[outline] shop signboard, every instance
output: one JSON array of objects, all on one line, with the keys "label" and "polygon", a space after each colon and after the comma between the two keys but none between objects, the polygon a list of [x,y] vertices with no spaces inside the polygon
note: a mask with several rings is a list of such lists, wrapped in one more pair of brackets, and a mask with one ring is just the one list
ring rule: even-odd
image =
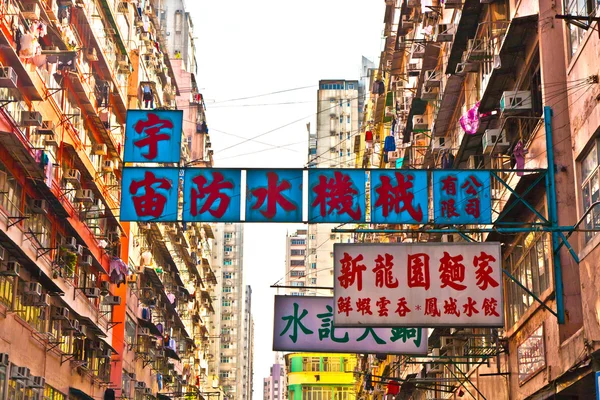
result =
[{"label": "shop signboard", "polygon": [[519,384],[523,384],[532,377],[546,367],[545,347],[544,338],[544,329],[542,324],[539,328],[534,331],[526,340],[517,347],[517,355]]},{"label": "shop signboard", "polygon": [[501,251],[499,243],[395,243],[391,244],[334,244],[334,319],[336,326],[343,327],[369,326],[374,327],[503,327]]}]

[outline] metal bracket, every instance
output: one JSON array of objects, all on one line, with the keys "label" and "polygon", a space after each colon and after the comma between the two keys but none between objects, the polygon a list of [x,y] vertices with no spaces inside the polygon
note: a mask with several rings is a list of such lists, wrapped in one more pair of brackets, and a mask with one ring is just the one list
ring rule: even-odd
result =
[{"label": "metal bracket", "polygon": [[122,323],[122,322],[119,321],[119,322],[112,321],[108,323],[107,330],[109,330]]},{"label": "metal bracket", "polygon": [[[576,26],[582,29],[587,30],[591,28],[592,22],[596,22],[600,25],[600,17],[588,16],[582,16],[566,14],[564,15],[557,14],[554,18],[565,20],[566,22]],[[596,28],[595,30],[598,30],[599,36],[600,38],[600,29]],[[583,21],[588,22],[585,24]]]},{"label": "metal bracket", "polygon": [[7,227],[8,228],[9,228],[29,218],[28,216],[21,216],[13,217],[9,216],[8,219],[14,221],[10,223],[9,223]]}]

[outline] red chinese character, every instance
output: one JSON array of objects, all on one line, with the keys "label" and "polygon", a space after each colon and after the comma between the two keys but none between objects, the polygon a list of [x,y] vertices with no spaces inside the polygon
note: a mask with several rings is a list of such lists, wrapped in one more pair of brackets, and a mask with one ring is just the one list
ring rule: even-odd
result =
[{"label": "red chinese character", "polygon": [[[192,179],[192,181],[198,188],[191,188],[191,199],[192,203],[190,209],[190,213],[192,216],[196,216],[200,213],[204,213],[208,211],[213,217],[220,218],[224,215],[229,205],[231,200],[229,196],[220,191],[224,189],[233,189],[234,186],[232,182],[225,181],[223,175],[219,172],[213,172],[213,181],[207,185],[208,181],[204,175],[200,175]],[[205,198],[208,197],[198,212],[197,201]],[[211,208],[211,207],[216,204],[216,208]]]},{"label": "red chinese character", "polygon": [[442,200],[441,203],[441,213],[442,217],[448,218],[457,217],[460,215],[457,213],[455,201],[454,199],[449,199],[447,200]]},{"label": "red chinese character", "polygon": [[385,297],[381,297],[376,303],[376,305],[378,308],[378,314],[380,317],[384,316],[388,317],[388,310],[387,306],[392,302]]},{"label": "red chinese character", "polygon": [[[155,191],[154,186],[158,184],[157,188],[167,190],[171,189],[172,185],[171,181],[165,178],[156,178],[153,172],[146,171],[143,180],[131,182],[129,190],[132,195],[133,204],[137,215],[140,217],[150,216],[156,218],[160,217],[162,214],[167,201],[167,197]],[[144,188],[145,192],[143,195],[136,196],[136,195],[140,188]]]},{"label": "red chinese character", "polygon": [[407,270],[408,274],[408,287],[412,288],[417,287],[422,287],[428,290],[430,286],[429,263],[430,256],[424,253],[417,253],[419,254],[408,255],[408,266]]},{"label": "red chinese character", "polygon": [[356,303],[357,308],[357,312],[362,312],[360,313],[364,316],[365,314],[372,315],[371,306],[371,299],[369,298],[359,298]]},{"label": "red chinese character", "polygon": [[334,177],[328,180],[324,175],[319,175],[319,183],[312,189],[316,193],[316,197],[311,207],[319,206],[319,212],[322,218],[336,210],[337,215],[347,213],[353,220],[360,220],[362,215],[360,206],[357,206],[356,209],[352,209],[354,197],[359,195],[358,191],[352,187],[352,181],[349,176],[339,171],[334,171]]},{"label": "red chinese character", "polygon": [[452,196],[456,195],[456,185],[457,179],[456,177],[452,175],[448,175],[447,177],[441,180],[442,184],[442,186],[441,190],[447,194],[448,195],[452,195]]},{"label": "red chinese character", "polygon": [[347,317],[351,311],[353,310],[351,303],[351,298],[349,297],[339,297],[337,302],[338,314],[340,314],[345,313]]},{"label": "red chinese character", "polygon": [[414,199],[414,194],[409,190],[413,188],[413,184],[414,176],[409,174],[405,175],[397,171],[395,174],[398,184],[397,186],[392,186],[390,177],[383,175],[380,177],[381,185],[374,190],[378,195],[377,199],[375,203],[375,207],[382,207],[382,216],[387,218],[392,208],[397,215],[406,210],[412,218],[417,221],[422,221],[423,215],[420,204],[416,210],[412,203]]},{"label": "red chinese character", "polygon": [[446,315],[452,314],[457,316],[458,317],[460,316],[460,312],[458,309],[457,300],[451,297],[449,299],[444,301],[444,314],[448,314]]},{"label": "red chinese character", "polygon": [[488,254],[484,252],[481,252],[480,256],[475,256],[473,260],[473,264],[477,269],[475,275],[477,280],[476,284],[481,290],[485,290],[489,287],[487,286],[498,287],[499,283],[493,278],[490,276],[493,272],[493,268],[490,266],[490,262],[495,262],[496,260],[493,256]]},{"label": "red chinese character", "polygon": [[478,198],[470,198],[472,199],[468,199],[465,207],[465,211],[467,215],[471,215],[476,218],[480,218],[480,199]]},{"label": "red chinese character", "polygon": [[397,306],[396,312],[399,316],[404,317],[411,311],[407,305],[407,302],[405,297],[398,299]]},{"label": "red chinese character", "polygon": [[148,160],[154,160],[158,154],[158,142],[171,139],[170,135],[166,133],[159,133],[163,129],[172,129],[174,126],[171,120],[161,120],[156,113],[147,113],[148,120],[140,120],[135,123],[134,130],[140,135],[143,131],[146,135],[143,139],[134,140],[133,143],[136,147],[143,147],[148,146],[148,152],[141,155]]},{"label": "red chinese character", "polygon": [[375,272],[376,278],[375,286],[379,287],[397,288],[399,284],[397,279],[393,277],[392,271],[393,263],[393,256],[390,254],[385,254],[385,259],[379,254],[375,261],[376,265],[372,271]]},{"label": "red chinese character", "polygon": [[424,315],[427,315],[435,317],[440,317],[441,313],[438,307],[437,302],[437,298],[435,297],[433,298],[426,298],[426,301]]},{"label": "red chinese character", "polygon": [[482,307],[485,316],[499,316],[499,314],[497,310],[498,303],[496,299],[494,298],[485,298],[483,302]]},{"label": "red chinese character", "polygon": [[357,290],[360,291],[362,290],[362,272],[367,270],[365,264],[357,264],[363,260],[363,255],[359,254],[354,260],[348,253],[344,253],[344,257],[340,260],[341,266],[340,270],[341,274],[338,278],[340,285],[346,289],[354,284],[355,280],[357,283]]},{"label": "red chinese character", "polygon": [[475,302],[471,297],[468,297],[467,303],[463,305],[464,313],[466,316],[470,317],[474,314],[476,314],[480,312],[475,308],[476,304],[476,300]]},{"label": "red chinese character", "polygon": [[286,197],[282,195],[282,192],[292,187],[289,181],[283,180],[278,186],[279,176],[274,172],[267,172],[267,187],[263,187],[257,188],[251,191],[251,194],[257,198],[256,202],[252,207],[253,210],[260,209],[266,200],[267,204],[266,210],[260,210],[260,213],[267,218],[271,219],[276,216],[278,204],[283,210],[289,212],[297,209],[297,206],[290,202]]},{"label": "red chinese character", "polygon": [[456,290],[463,290],[467,287],[457,282],[463,282],[465,277],[465,266],[460,262],[463,260],[463,256],[459,255],[452,257],[446,252],[444,252],[444,256],[440,260],[440,264],[439,273],[440,271],[441,288],[448,286]]},{"label": "red chinese character", "polygon": [[478,192],[477,189],[483,186],[482,183],[479,182],[474,175],[471,175],[463,184],[460,188],[464,189],[466,188],[466,193],[472,196],[476,196]]}]

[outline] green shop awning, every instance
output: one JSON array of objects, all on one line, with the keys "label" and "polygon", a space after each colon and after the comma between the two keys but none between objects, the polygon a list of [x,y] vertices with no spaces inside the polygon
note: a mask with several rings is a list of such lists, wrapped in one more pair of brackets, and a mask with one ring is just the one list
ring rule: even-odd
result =
[{"label": "green shop awning", "polygon": [[81,390],[76,388],[70,387],[69,390],[69,395],[71,396],[75,396],[75,400],[97,400],[91,396],[87,394]]}]

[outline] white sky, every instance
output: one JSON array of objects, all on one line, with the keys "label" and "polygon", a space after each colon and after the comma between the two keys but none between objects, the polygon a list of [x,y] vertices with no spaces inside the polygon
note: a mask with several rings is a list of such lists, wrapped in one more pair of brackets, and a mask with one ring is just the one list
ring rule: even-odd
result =
[{"label": "white sky", "polygon": [[[281,0],[187,0],[193,20],[199,68],[196,78],[207,105],[207,122],[215,157],[215,167],[277,167],[302,168],[306,162],[308,149],[306,123],[311,122],[311,131],[315,130],[316,92],[319,79],[359,79],[361,56],[365,56],[377,63],[381,48],[385,3],[381,0],[305,0],[297,2]],[[284,276],[285,248],[285,233],[296,228],[287,224],[245,224],[244,265],[246,283],[251,285],[253,290],[252,308],[255,324],[254,371],[254,399],[262,399],[262,382],[274,360],[272,351],[273,301],[275,290],[268,287]],[[222,101],[297,88],[312,85],[310,88],[232,102]],[[290,123],[300,121],[256,139],[239,145],[246,138],[250,138]],[[246,107],[241,105],[290,102],[295,104]],[[285,149],[272,147],[286,145]]]}]

